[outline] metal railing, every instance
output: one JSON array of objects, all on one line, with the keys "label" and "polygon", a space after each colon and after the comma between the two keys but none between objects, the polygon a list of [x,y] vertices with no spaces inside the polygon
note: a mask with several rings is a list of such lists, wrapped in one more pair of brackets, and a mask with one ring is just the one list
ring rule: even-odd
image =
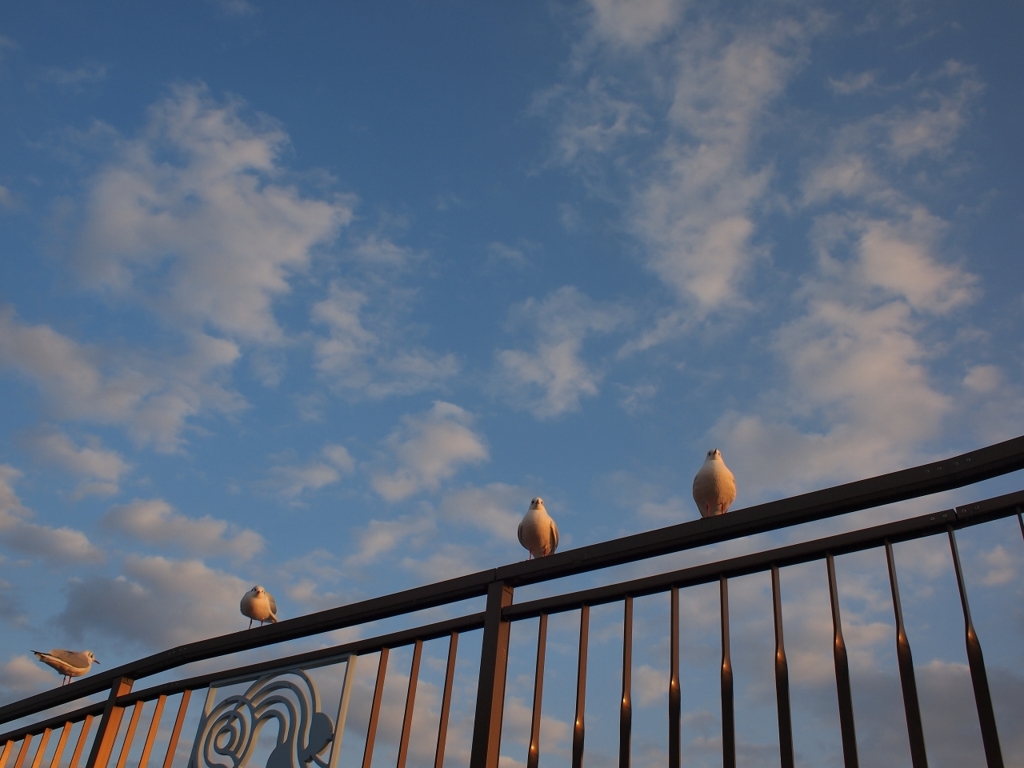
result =
[{"label": "metal railing", "polygon": [[[749,574],[770,573],[775,637],[774,665],[780,764],[786,768],[795,765],[779,568],[816,561],[823,562],[832,612],[833,650],[843,758],[846,768],[859,765],[847,649],[843,635],[834,560],[838,555],[878,548],[885,551],[895,621],[897,659],[913,767],[928,765],[912,656],[903,618],[892,544],[945,533],[961,599],[967,657],[986,761],[990,768],[1004,765],[984,660],[971,616],[955,531],[1016,514],[1024,536],[1023,491],[947,510],[618,583],[517,603],[512,602],[516,588],[736,539],[957,488],[1024,468],[1024,441],[1022,437],[939,462],[552,555],[543,559],[513,564],[233,634],[184,645],[0,708],[0,728],[28,720],[0,735],[0,768],[79,768],[107,768],[116,754],[116,768],[148,766],[158,740],[163,747],[162,768],[187,762],[189,766],[245,765],[255,751],[263,725],[275,720],[279,733],[266,765],[336,768],[358,657],[379,654],[363,749],[362,768],[371,768],[390,650],[412,648],[412,659],[397,751],[397,768],[405,767],[412,739],[412,722],[424,642],[448,638],[448,650],[434,752],[434,768],[443,766],[460,634],[482,630],[469,764],[473,768],[498,767],[511,624],[539,618],[527,767],[538,766],[548,621],[550,615],[576,610],[580,614],[575,713],[572,729],[572,766],[583,766],[589,623],[592,606],[622,604],[622,654],[618,760],[620,767],[630,766],[632,725],[633,604],[635,598],[667,592],[670,600],[670,667],[668,685],[668,765],[681,766],[679,634],[679,592],[691,586],[718,583],[720,606],[722,763],[728,768],[736,765],[734,676],[730,650],[729,580]],[[485,611],[273,660],[192,676],[134,691],[136,681],[216,658],[485,597]],[[334,718],[322,708],[312,671],[345,668]],[[199,721],[191,744],[180,741],[187,715]],[[141,750],[134,738],[147,704],[151,710]],[[192,693],[206,691],[205,702],[197,713]],[[163,714],[171,700],[178,703],[173,720]],[[106,698],[62,711],[100,693]]]}]

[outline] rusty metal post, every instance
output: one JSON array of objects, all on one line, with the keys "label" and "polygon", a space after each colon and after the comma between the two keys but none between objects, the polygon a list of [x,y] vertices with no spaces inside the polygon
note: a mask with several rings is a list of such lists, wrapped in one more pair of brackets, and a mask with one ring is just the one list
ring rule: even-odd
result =
[{"label": "rusty metal post", "polygon": [[502,610],[513,603],[513,587],[496,580],[488,588],[481,652],[481,657],[470,764],[470,768],[497,768],[499,755],[510,629],[510,623],[502,618]]},{"label": "rusty metal post", "polygon": [[668,696],[668,768],[679,768],[681,764],[681,698],[679,660],[679,596],[678,587],[672,586],[670,594],[670,676]]},{"label": "rusty metal post", "polygon": [[572,753],[572,768],[583,768],[584,743],[585,735],[585,712],[589,627],[589,605],[582,605],[580,613],[580,633],[578,655],[577,695],[573,732]]},{"label": "rusty metal post", "polygon": [[720,607],[722,652],[721,673],[722,736],[723,742],[723,768],[735,768],[736,761],[734,705],[734,685],[730,646],[729,613],[727,577],[720,575]]},{"label": "rusty metal post", "polygon": [[859,764],[857,749],[848,656],[843,635],[833,554],[828,551],[826,562],[833,622],[833,641],[834,663],[837,687],[837,694],[845,768],[858,768]]},{"label": "rusty metal post", "polygon": [[632,712],[631,699],[632,641],[633,609],[633,600],[632,596],[627,596],[624,601],[623,644],[622,681],[622,694],[620,708],[619,768],[630,768]]},{"label": "rusty metal post", "polygon": [[885,548],[892,595],[897,638],[897,658],[901,681],[912,763],[913,768],[927,768],[927,758],[912,655],[904,624],[893,551],[891,542],[886,538]]},{"label": "rusty metal post", "polygon": [[116,705],[117,698],[130,692],[134,682],[131,678],[121,677],[114,681],[107,699],[85,768],[106,768],[116,739],[124,708]]},{"label": "rusty metal post", "polygon": [[527,758],[527,768],[537,768],[539,759],[539,744],[542,709],[543,685],[546,650],[546,639],[548,616],[542,612],[539,618],[533,702],[531,725],[530,740]]},{"label": "rusty metal post", "polygon": [[967,597],[966,588],[953,527],[948,524],[947,529],[957,583],[961,599],[965,625],[965,636],[966,648],[987,763],[990,768],[1003,768],[1003,761],[994,712],[981,645],[976,633],[971,616]]},{"label": "rusty metal post", "polygon": [[776,644],[775,661],[775,669],[780,749],[780,759],[782,768],[793,768],[795,764],[791,717],[788,669],[788,664],[784,646],[783,623],[779,569],[777,565],[772,565],[771,574],[773,593],[773,606]]}]

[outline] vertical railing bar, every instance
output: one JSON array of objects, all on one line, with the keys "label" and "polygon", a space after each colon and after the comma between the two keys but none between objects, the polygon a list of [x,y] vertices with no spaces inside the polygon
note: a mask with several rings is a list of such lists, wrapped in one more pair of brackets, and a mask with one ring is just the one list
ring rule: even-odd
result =
[{"label": "vertical railing bar", "polygon": [[124,768],[126,764],[136,728],[142,712],[144,702],[140,701],[134,705],[132,713],[122,746],[120,755],[117,764],[117,768]]},{"label": "vertical railing bar", "polygon": [[131,691],[134,681],[127,677],[122,676],[113,681],[90,752],[89,757],[86,764],[87,768],[106,768],[116,739],[123,714],[123,707],[117,705],[117,699]]},{"label": "vertical railing bar", "polygon": [[[67,721],[61,729],[61,734],[50,762],[50,768],[57,768],[71,730],[73,726],[73,722]],[[0,766],[2,766],[2,761],[0,761]]]},{"label": "vertical railing bar", "polygon": [[488,585],[479,671],[470,760],[470,768],[498,768],[510,632],[510,624],[502,615],[503,610],[513,603],[514,588],[510,585],[497,580]]},{"label": "vertical railing bar", "polygon": [[771,571],[776,646],[775,659],[775,674],[776,680],[780,758],[782,768],[794,768],[794,758],[788,672],[788,665],[784,645],[780,579],[778,565],[772,564]]},{"label": "vertical railing bar", "polygon": [[544,674],[546,650],[546,640],[548,617],[547,613],[541,613],[539,617],[537,648],[530,737],[527,759],[527,768],[537,768],[539,757],[539,745],[542,707]]},{"label": "vertical railing bar", "polygon": [[1024,539],[1024,516],[1022,516],[1022,511],[1019,505],[1016,509],[1016,515],[1018,519],[1019,524],[1022,536]]},{"label": "vertical railing bar", "polygon": [[77,740],[75,749],[70,762],[68,768],[77,768],[78,762],[83,752],[86,741],[91,728],[91,724],[93,719],[93,715],[87,715],[82,722],[82,727]]},{"label": "vertical railing bar", "polygon": [[381,648],[376,681],[367,732],[362,768],[370,768],[382,697],[385,680],[389,649]]},{"label": "vertical railing bar", "polygon": [[893,552],[891,541],[885,539],[885,546],[893,603],[897,637],[897,656],[907,724],[912,764],[913,768],[927,768],[927,759],[911,649],[906,633],[904,624]]},{"label": "vertical railing bar", "polygon": [[434,768],[442,768],[444,758],[453,687],[454,676],[457,656],[457,650],[459,634],[455,632],[451,632],[445,680],[438,731],[438,735],[435,754]]},{"label": "vertical railing bar", "polygon": [[859,764],[858,758],[851,684],[847,651],[843,635],[833,554],[828,552],[826,558],[828,581],[834,632],[833,645],[837,693],[845,768],[858,768]]},{"label": "vertical railing bar", "polygon": [[191,694],[191,690],[187,689],[183,691],[179,707],[168,743],[163,764],[163,768],[171,768],[186,713],[190,699]]},{"label": "vertical railing bar", "polygon": [[41,762],[52,731],[52,728],[46,728],[41,736],[40,743],[36,751],[36,754],[31,765],[31,768],[38,768]]},{"label": "vertical railing bar", "polygon": [[3,749],[0,752],[0,768],[5,768],[9,755],[12,750],[14,741],[9,740],[5,742]]},{"label": "vertical railing bar", "polygon": [[585,712],[589,622],[590,606],[582,605],[580,613],[580,630],[578,664],[576,711],[573,732],[572,757],[572,768],[582,768],[583,763],[585,728]]},{"label": "vertical railing bar", "polygon": [[679,672],[679,598],[678,587],[672,587],[670,593],[670,676],[668,696],[668,768],[679,768],[681,760],[681,698]]},{"label": "vertical railing bar", "polygon": [[356,663],[358,658],[356,655],[349,655],[346,659],[345,675],[339,703],[336,725],[335,735],[332,741],[331,750],[327,768],[336,768],[338,758],[340,754],[354,679]]},{"label": "vertical railing bar", "polygon": [[947,529],[956,577],[964,615],[966,648],[988,768],[1003,768],[1003,761],[994,712],[981,645],[974,627],[970,612],[966,588],[953,527],[948,524]]},{"label": "vertical railing bar", "polygon": [[23,768],[30,746],[33,740],[33,734],[26,734],[22,740],[22,745],[14,764],[14,768]]},{"label": "vertical railing bar", "polygon": [[626,596],[624,600],[623,643],[622,684],[622,696],[620,706],[619,767],[620,768],[629,768],[631,753],[631,732],[632,718],[631,695],[632,641],[633,615],[633,596]]},{"label": "vertical railing bar", "polygon": [[725,575],[720,575],[720,606],[722,651],[721,674],[722,735],[723,743],[723,768],[735,768],[736,762],[733,671],[731,661],[728,594],[728,581]]},{"label": "vertical railing bar", "polygon": [[407,757],[414,710],[419,671],[421,660],[423,644],[423,640],[417,639],[414,644],[413,654],[409,678],[406,703],[398,753],[396,768],[404,768]]},{"label": "vertical railing bar", "polygon": [[160,695],[156,702],[155,708],[147,735],[137,768],[146,768],[152,749],[159,726],[166,700],[166,695]]}]

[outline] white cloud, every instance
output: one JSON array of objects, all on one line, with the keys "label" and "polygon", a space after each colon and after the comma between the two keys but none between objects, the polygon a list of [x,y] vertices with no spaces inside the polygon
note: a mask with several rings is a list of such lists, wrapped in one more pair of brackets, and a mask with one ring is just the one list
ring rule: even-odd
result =
[{"label": "white cloud", "polygon": [[312,459],[304,465],[280,465],[271,467],[267,483],[276,489],[285,499],[296,500],[308,491],[314,491],[339,481],[343,474],[348,474],[354,471],[355,464],[353,459],[345,447],[339,444],[330,444],[321,449],[320,458]]},{"label": "white cloud", "polygon": [[989,551],[982,554],[982,558],[988,570],[981,582],[987,586],[998,586],[1012,582],[1016,576],[1018,558],[1014,557],[1003,545],[998,545]]},{"label": "white cloud", "polygon": [[74,69],[68,69],[57,67],[49,67],[43,70],[39,77],[39,80],[57,85],[79,88],[83,85],[100,82],[107,77],[107,67],[95,62],[90,62]]},{"label": "white cloud", "polygon": [[700,24],[678,45],[674,97],[667,116],[673,129],[656,158],[655,171],[632,201],[631,229],[647,245],[649,266],[684,301],[703,313],[743,301],[739,286],[759,254],[750,241],[754,232],[753,209],[767,195],[770,169],[752,167],[750,155],[760,120],[802,60],[802,44],[811,31],[805,25],[784,22],[738,30],[719,30]]},{"label": "white cloud", "polygon": [[538,418],[550,418],[565,412],[579,410],[581,397],[598,395],[601,374],[587,365],[581,357],[583,341],[590,334],[611,332],[627,320],[629,314],[623,308],[610,304],[598,304],[572,286],[563,286],[540,301],[530,298],[510,311],[511,325],[527,327],[536,338],[534,351],[507,349],[498,352],[496,378],[499,388],[506,391],[516,403],[529,410]]},{"label": "white cloud", "polygon": [[964,378],[963,383],[966,388],[978,394],[990,394],[1000,388],[1004,380],[1002,372],[998,366],[992,365],[978,365],[972,367]]},{"label": "white cloud", "polygon": [[453,354],[440,355],[415,346],[404,348],[394,327],[397,310],[390,307],[378,307],[377,315],[368,319],[381,330],[372,332],[365,325],[366,309],[372,302],[368,294],[332,283],[328,297],[314,306],[311,313],[314,322],[327,326],[330,336],[314,341],[314,355],[316,368],[324,374],[331,386],[351,394],[380,398],[401,394],[410,394],[439,386],[458,372],[458,362]]},{"label": "white cloud", "polygon": [[14,208],[15,204],[15,200],[13,195],[7,187],[0,185],[0,208]]},{"label": "white cloud", "polygon": [[41,664],[33,657],[26,655],[19,655],[11,658],[0,667],[0,704],[5,704],[54,686],[56,678],[54,672]]},{"label": "white cloud", "polygon": [[519,523],[529,508],[530,499],[537,494],[521,487],[500,483],[492,483],[482,487],[465,488],[447,493],[441,501],[438,508],[440,518],[445,521],[475,528],[488,534],[496,540],[508,544],[518,544],[517,531]]},{"label": "white cloud", "polygon": [[105,527],[155,546],[176,546],[194,556],[225,556],[237,559],[248,559],[263,551],[265,542],[260,535],[251,529],[240,528],[236,525],[207,515],[200,518],[192,518],[174,512],[170,504],[160,499],[143,500],[138,499],[126,505],[112,507],[101,520]]},{"label": "white cloud", "polygon": [[594,32],[604,39],[630,46],[639,46],[651,43],[674,23],[686,5],[682,0],[589,0],[593,13],[593,24]]},{"label": "white cloud", "polygon": [[178,451],[183,441],[180,434],[189,418],[205,411],[234,412],[244,407],[244,400],[216,382],[216,375],[235,361],[240,352],[234,343],[200,334],[187,336],[185,353],[150,357],[131,353],[115,354],[96,345],[83,345],[45,325],[27,325],[19,322],[10,308],[0,307],[0,369],[13,369],[34,382],[40,389],[49,412],[56,417],[98,424],[112,424],[126,427],[130,436],[140,444],[151,444],[163,452]]},{"label": "white cloud", "polygon": [[274,298],[290,292],[289,276],[307,269],[315,246],[330,242],[352,217],[350,201],[304,198],[294,186],[284,183],[285,170],[278,159],[288,137],[267,118],[246,119],[241,100],[216,101],[203,86],[179,86],[150,109],[149,122],[141,137],[121,141],[113,159],[94,176],[89,187],[79,265],[88,284],[133,296],[165,317],[172,326],[198,329],[209,327],[231,338],[253,342],[279,342],[283,335],[271,311]]},{"label": "white cloud", "polygon": [[110,495],[117,493],[119,489],[118,484],[122,475],[130,470],[131,466],[115,451],[102,449],[96,439],[90,440],[91,445],[80,448],[74,444],[68,436],[56,430],[36,432],[28,438],[29,447],[40,459],[52,463],[73,474],[84,478],[78,489],[78,496],[93,494]]},{"label": "white cloud", "polygon": [[29,522],[32,512],[23,506],[13,489],[13,483],[23,475],[20,471],[8,465],[0,465],[0,543],[13,550],[30,556],[37,557],[55,564],[99,562],[103,560],[103,555],[82,532],[65,526],[56,528]]},{"label": "white cloud", "polygon": [[[955,408],[954,398],[940,389],[929,371],[936,353],[921,338],[928,317],[948,314],[973,298],[975,278],[961,269],[940,263],[930,251],[926,239],[895,235],[896,226],[865,219],[838,238],[818,242],[822,247],[820,276],[806,280],[806,314],[775,331],[773,347],[789,376],[784,405],[757,413],[726,413],[710,432],[733,450],[738,470],[754,488],[794,491],[815,482],[845,480],[898,468],[914,459],[916,447],[936,435]],[[820,431],[795,426],[817,417],[828,426]],[[844,262],[831,255],[853,245],[853,258]]]},{"label": "white cloud", "polygon": [[373,475],[372,483],[377,492],[388,501],[398,501],[425,490],[436,491],[442,482],[453,476],[461,465],[480,463],[488,459],[489,454],[482,437],[470,429],[473,419],[472,414],[453,404],[436,400],[431,409],[422,415],[404,417],[402,427],[391,434],[386,442],[400,465],[391,473],[379,472]]},{"label": "white cloud", "polygon": [[370,520],[365,527],[356,530],[356,536],[358,543],[356,552],[345,559],[345,565],[351,567],[364,567],[374,561],[380,556],[392,551],[402,543],[412,540],[413,544],[420,543],[437,529],[433,517],[421,516],[403,517],[393,520]]},{"label": "white cloud", "polygon": [[850,73],[839,79],[833,78],[829,78],[829,85],[837,94],[846,95],[863,91],[874,85],[879,74],[877,70],[863,71],[865,72]]},{"label": "white cloud", "polygon": [[80,643],[86,634],[99,634],[139,644],[150,650],[158,650],[243,629],[246,623],[239,611],[239,600],[252,584],[228,573],[210,568],[198,560],[177,560],[160,557],[141,557],[130,554],[123,563],[125,575],[115,577],[99,576],[70,582],[67,589],[67,603],[56,622]]}]

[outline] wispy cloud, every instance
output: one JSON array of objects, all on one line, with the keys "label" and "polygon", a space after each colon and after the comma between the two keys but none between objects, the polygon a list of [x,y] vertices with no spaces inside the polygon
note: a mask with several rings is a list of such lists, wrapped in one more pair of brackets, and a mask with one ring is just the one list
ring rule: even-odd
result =
[{"label": "wispy cloud", "polygon": [[76,88],[103,81],[107,75],[107,67],[95,62],[91,62],[72,69],[57,67],[48,67],[39,74],[40,81],[62,86]]},{"label": "wispy cloud", "polygon": [[[436,354],[417,345],[404,344],[395,322],[401,310],[384,302],[372,302],[368,293],[343,286],[334,281],[330,286],[327,298],[314,305],[311,313],[314,323],[328,328],[328,336],[316,339],[313,348],[315,364],[331,388],[353,396],[380,398],[396,395],[405,395],[440,386],[459,371],[458,361],[453,354]],[[376,312],[367,311],[372,304]]]},{"label": "wispy cloud", "polygon": [[456,405],[436,400],[431,409],[423,414],[404,417],[402,426],[390,435],[385,444],[399,465],[393,472],[376,472],[372,479],[373,486],[380,495],[389,501],[399,501],[422,491],[436,491],[443,481],[453,477],[460,466],[482,463],[490,457],[482,436],[471,429],[474,418],[472,414]]},{"label": "wispy cloud", "polygon": [[355,462],[345,447],[339,444],[329,444],[322,448],[319,456],[302,465],[278,465],[271,467],[267,480],[268,485],[274,488],[285,500],[296,501],[308,491],[315,491],[339,481],[343,474],[354,472]]},{"label": "wispy cloud", "polygon": [[102,517],[102,524],[109,529],[157,547],[176,547],[193,556],[226,557],[241,560],[249,559],[263,551],[265,544],[262,536],[250,529],[239,528],[236,524],[207,515],[196,519],[175,512],[169,503],[159,499],[142,500],[137,499],[126,505],[113,507]]},{"label": "wispy cloud", "polygon": [[83,532],[66,526],[52,527],[29,522],[33,512],[23,505],[13,489],[13,484],[23,475],[20,471],[8,465],[0,465],[0,543],[12,550],[32,557],[36,557],[55,564],[101,562],[104,558],[103,553],[92,544]]},{"label": "wispy cloud", "polygon": [[573,286],[564,286],[541,300],[529,299],[511,309],[509,325],[511,329],[524,328],[535,338],[533,350],[508,349],[497,351],[496,387],[510,397],[514,403],[530,411],[538,418],[548,418],[579,409],[581,397],[597,395],[602,374],[586,363],[582,356],[583,341],[590,335],[611,332],[627,321],[630,313],[620,305],[596,303]]},{"label": "wispy cloud", "polygon": [[[172,326],[196,329],[209,327],[228,337],[249,342],[275,343],[283,337],[273,313],[272,300],[289,292],[289,277],[308,267],[315,246],[332,241],[352,216],[351,202],[347,198],[321,199],[306,197],[286,181],[287,171],[278,159],[288,139],[280,127],[264,116],[248,120],[241,100],[217,101],[203,85],[179,85],[150,109],[148,126],[140,137],[119,141],[110,160],[90,181],[78,265],[86,282],[94,287],[133,296],[165,317]],[[170,151],[177,162],[163,162]],[[161,280],[148,279],[159,271]]]},{"label": "wispy cloud", "polygon": [[41,460],[56,465],[72,474],[83,478],[76,493],[78,497],[89,495],[112,495],[118,493],[120,477],[132,468],[116,451],[103,449],[96,438],[91,438],[87,447],[79,447],[65,434],[56,430],[40,430],[28,436],[27,442],[31,451]]},{"label": "wispy cloud", "polygon": [[10,308],[0,307],[0,370],[13,369],[35,383],[43,395],[49,413],[54,417],[96,424],[111,424],[126,427],[131,437],[141,444],[152,444],[160,451],[171,452],[179,449],[183,441],[181,433],[188,419],[208,409],[215,412],[234,412],[244,407],[244,400],[217,382],[215,374],[233,364],[240,352],[234,343],[201,334],[186,338],[188,351],[173,356],[151,357],[138,353],[111,354],[100,346],[81,344],[46,325],[30,325],[19,322]]}]

